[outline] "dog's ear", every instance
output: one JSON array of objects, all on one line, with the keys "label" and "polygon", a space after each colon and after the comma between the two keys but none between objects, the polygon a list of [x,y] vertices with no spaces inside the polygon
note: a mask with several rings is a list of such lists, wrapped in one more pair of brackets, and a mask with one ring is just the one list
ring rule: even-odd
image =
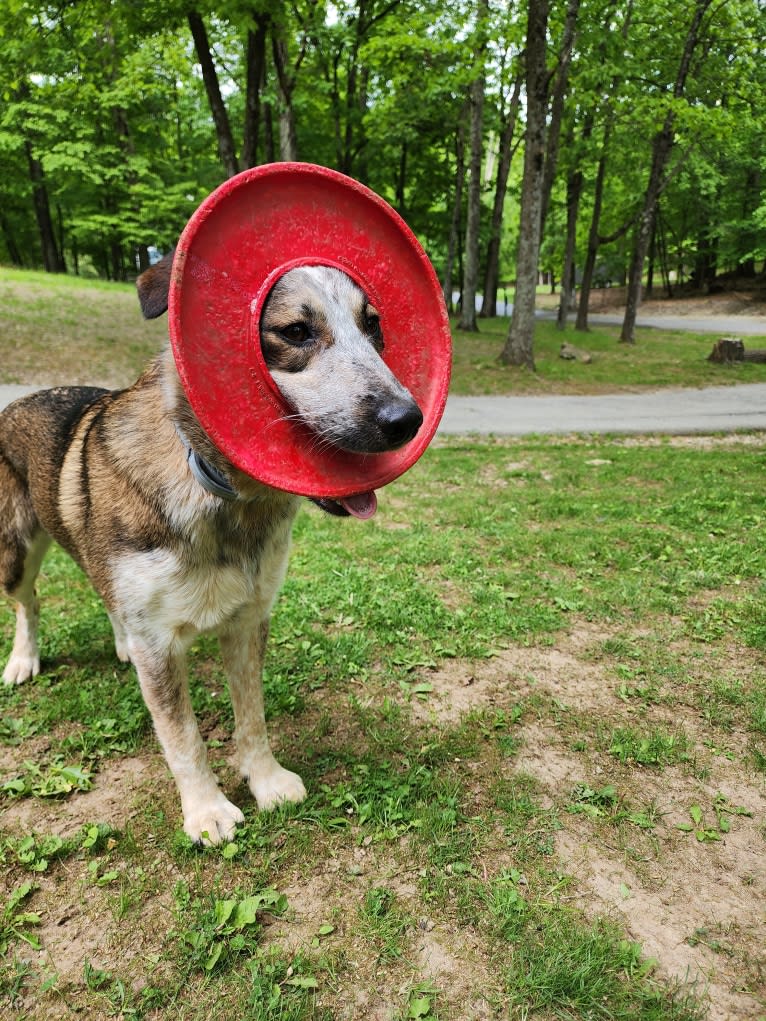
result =
[{"label": "dog's ear", "polygon": [[150,319],[157,318],[167,311],[172,266],[175,248],[138,277],[136,283],[141,310],[145,318]]}]

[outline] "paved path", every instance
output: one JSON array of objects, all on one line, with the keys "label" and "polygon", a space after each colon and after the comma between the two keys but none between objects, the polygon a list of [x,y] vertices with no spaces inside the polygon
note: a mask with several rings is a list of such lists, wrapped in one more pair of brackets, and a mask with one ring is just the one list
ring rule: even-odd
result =
[{"label": "paved path", "polygon": [[4,407],[10,402],[39,388],[21,385],[7,384],[0,384],[0,408]]},{"label": "paved path", "polygon": [[735,386],[662,391],[646,393],[577,396],[450,397],[439,430],[440,434],[463,434],[470,433],[504,435],[595,433],[629,434],[646,433],[686,434],[743,430],[766,430],[766,383]]},{"label": "paved path", "polygon": [[[439,430],[440,434],[488,434],[514,436],[537,434],[598,433],[628,434],[647,433],[686,434],[743,430],[766,430],[766,384],[741,385],[698,389],[668,390],[648,393],[579,396],[450,397]],[[36,388],[0,384],[0,407]]]}]

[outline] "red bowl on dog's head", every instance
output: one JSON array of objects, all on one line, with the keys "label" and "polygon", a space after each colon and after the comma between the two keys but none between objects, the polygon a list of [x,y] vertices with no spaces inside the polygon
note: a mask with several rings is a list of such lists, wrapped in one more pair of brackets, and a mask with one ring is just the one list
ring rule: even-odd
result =
[{"label": "red bowl on dog's head", "polygon": [[[280,163],[254,168],[228,180],[203,202],[184,229],[174,257],[169,300],[169,331],[175,359],[186,394],[199,421],[215,445],[237,468],[267,485],[308,497],[337,499],[367,492],[391,482],[413,465],[433,438],[446,402],[451,360],[451,337],[441,289],[432,266],[416,238],[395,211],[377,195],[354,180],[329,169],[302,163]],[[318,436],[297,418],[276,387],[260,350],[260,318],[265,300],[280,276],[300,265],[327,266],[342,270],[363,289],[379,313],[386,364],[419,404],[424,420],[413,440],[396,450],[373,454],[352,453],[316,442]]]}]

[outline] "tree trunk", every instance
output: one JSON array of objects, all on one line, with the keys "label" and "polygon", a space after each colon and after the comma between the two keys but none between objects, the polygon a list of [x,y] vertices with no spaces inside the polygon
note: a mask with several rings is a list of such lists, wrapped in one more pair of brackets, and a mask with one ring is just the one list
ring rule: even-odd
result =
[{"label": "tree trunk", "polygon": [[552,97],[550,123],[548,128],[544,176],[542,188],[540,234],[543,235],[557,164],[560,134],[575,35],[577,17],[579,12],[580,0],[569,0],[566,13],[555,83]]},{"label": "tree trunk", "polygon": [[4,213],[0,209],[0,227],[9,257],[14,266],[20,267],[23,266],[23,260],[21,252],[16,241],[15,234],[11,226]]},{"label": "tree trunk", "polygon": [[277,89],[279,101],[279,136],[280,160],[290,162],[297,161],[298,157],[297,138],[295,116],[292,99],[296,80],[294,75],[288,74],[287,67],[288,56],[286,43],[272,32],[273,56],[277,78]]},{"label": "tree trunk", "polygon": [[246,59],[247,63],[242,161],[244,169],[256,166],[258,162],[258,142],[261,114],[261,95],[265,82],[265,45],[269,21],[268,14],[255,14],[255,30],[248,30]]},{"label": "tree trunk", "polygon": [[143,243],[139,243],[136,248],[136,252],[138,259],[138,272],[142,273],[150,267],[150,261],[149,257],[148,246]]},{"label": "tree trunk", "polygon": [[710,208],[717,208],[717,193],[709,206],[703,202],[700,212],[700,222],[698,230],[697,250],[692,278],[692,282],[694,286],[709,293],[714,283],[717,271],[717,236],[715,235],[710,215]]},{"label": "tree trunk", "polygon": [[110,243],[109,249],[110,257],[111,278],[116,281],[122,281],[126,279],[124,267],[122,247],[120,243],[117,239],[113,239]]},{"label": "tree trunk", "polygon": [[654,272],[657,243],[657,221],[655,217],[649,245],[645,294],[645,298],[649,299],[652,295],[654,284]]},{"label": "tree trunk", "polygon": [[[670,271],[667,240],[665,226],[659,204],[657,210],[656,224],[657,246],[657,253],[659,258],[660,272],[666,297],[673,298],[673,290],[670,275]],[[683,282],[682,277],[682,268],[679,267],[678,279],[680,284]]]},{"label": "tree trunk", "polygon": [[501,137],[498,166],[489,240],[487,250],[483,301],[480,316],[485,317],[495,317],[497,313],[497,294],[499,279],[499,263],[504,205],[507,191],[507,183],[513,152],[512,144],[519,105],[522,80],[519,76],[515,82],[512,96]]},{"label": "tree trunk", "polygon": [[546,65],[546,43],[549,0],[537,0],[528,5],[526,56],[527,117],[520,220],[520,234],[516,264],[516,287],[513,310],[507,339],[500,357],[503,363],[526,366],[534,371],[533,338],[538,263],[540,244],[541,210],[546,138],[546,123],[549,77]]},{"label": "tree trunk", "polygon": [[45,271],[51,273],[65,273],[65,264],[56,242],[47,189],[45,184],[42,166],[35,156],[30,142],[26,140],[25,145],[30,179],[32,186],[33,200],[41,245],[43,264]]},{"label": "tree trunk", "polygon": [[[569,314],[574,307],[576,289],[575,266],[577,223],[584,182],[584,175],[582,169],[582,157],[575,161],[575,169],[571,170],[567,178],[566,189],[566,198],[567,219],[565,249],[562,269],[560,301],[557,318],[557,329],[562,330],[566,328]],[[586,114],[580,139],[583,146],[591,139],[596,113],[591,109]],[[571,130],[567,143],[570,148],[574,148],[574,129]]]},{"label": "tree trunk", "polygon": [[395,189],[395,205],[398,213],[404,218],[406,217],[405,200],[405,191],[407,164],[408,146],[405,138],[401,143],[399,163]]},{"label": "tree trunk", "polygon": [[462,249],[461,238],[462,206],[465,175],[465,153],[463,121],[462,116],[456,132],[455,143],[456,156],[455,187],[452,217],[447,256],[443,281],[443,292],[446,306],[450,311],[453,306],[452,296],[453,284],[453,270],[456,251]]},{"label": "tree trunk", "polygon": [[479,233],[481,202],[481,178],[483,109],[484,97],[484,77],[482,72],[472,83],[469,91],[470,113],[470,166],[465,243],[465,259],[463,280],[461,313],[458,328],[462,330],[474,332],[478,330],[476,315],[476,297],[479,269]]},{"label": "tree trunk", "polygon": [[574,260],[576,245],[576,230],[580,199],[583,183],[583,172],[578,169],[568,175],[567,182],[567,220],[565,250],[562,270],[560,300],[557,318],[557,327],[560,331],[566,328],[568,315],[573,304],[574,290]]},{"label": "tree trunk", "polygon": [[[653,227],[657,204],[664,186],[663,177],[674,141],[675,112],[671,107],[666,115],[662,128],[655,137],[652,146],[652,160],[648,182],[636,231],[629,271],[625,313],[619,342],[633,344],[635,340],[635,324],[641,297],[643,268]],[[683,95],[693,52],[698,42],[701,22],[712,0],[696,0],[694,11],[686,39],[673,92],[673,99],[680,99]]]},{"label": "tree trunk", "polygon": [[220,158],[228,178],[240,172],[227,111],[222,96],[205,26],[201,15],[195,11],[189,11],[187,17],[201,69],[209,104],[215,127]]},{"label": "tree trunk", "polygon": [[[594,190],[594,198],[584,265],[580,288],[580,295],[575,324],[575,329],[582,332],[588,332],[588,315],[590,298],[598,251],[600,243],[600,222],[605,178],[606,162],[613,121],[613,111],[609,108],[605,125],[601,152],[598,162]],[[627,43],[632,16],[634,0],[629,0],[625,14],[621,31],[622,39]],[[611,92],[615,91],[618,84],[618,77],[611,76]],[[602,61],[606,56],[606,44],[603,43],[600,51]],[[590,116],[592,129],[593,112]]]},{"label": "tree trunk", "polygon": [[609,125],[605,133],[604,146],[598,163],[594,191],[593,206],[589,230],[586,255],[581,282],[578,308],[575,325],[577,331],[588,332],[588,316],[589,302],[599,245],[599,224],[602,206],[606,164],[606,149],[609,133]]},{"label": "tree trunk", "polygon": [[274,133],[273,114],[273,109],[271,103],[264,102],[263,107],[264,143],[265,151],[265,159],[266,163],[273,163],[276,159],[276,150]]}]

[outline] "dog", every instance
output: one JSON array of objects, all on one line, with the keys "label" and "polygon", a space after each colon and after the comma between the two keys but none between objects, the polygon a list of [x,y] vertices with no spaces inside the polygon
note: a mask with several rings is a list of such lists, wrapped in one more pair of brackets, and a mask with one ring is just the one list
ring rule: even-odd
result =
[{"label": "dog", "polygon": [[[179,792],[185,833],[196,843],[215,844],[230,840],[245,816],[219,789],[190,703],[185,654],[197,634],[217,633],[233,705],[238,767],[261,811],[306,797],[302,779],[276,762],[266,732],[261,674],[272,608],[286,571],[293,521],[302,498],[261,484],[232,465],[204,432],[185,395],[169,345],[154,359],[132,387],[116,391],[80,386],[43,390],[11,403],[0,415],[0,583],[16,609],[15,639],[3,676],[6,684],[19,684],[39,674],[37,574],[50,541],[56,541],[80,565],[103,600],[113,627],[117,657],[133,664],[160,743]],[[264,306],[260,326],[263,358],[291,411],[310,427],[316,442],[359,453],[378,453],[400,448],[415,436],[424,418],[415,400],[382,360],[384,341],[379,314],[361,288],[340,269],[303,265],[287,272],[274,286]],[[167,310],[173,253],[138,277],[137,288],[143,316],[153,319]],[[314,500],[328,514],[368,518],[376,511],[376,496],[371,492],[340,500]]]}]

